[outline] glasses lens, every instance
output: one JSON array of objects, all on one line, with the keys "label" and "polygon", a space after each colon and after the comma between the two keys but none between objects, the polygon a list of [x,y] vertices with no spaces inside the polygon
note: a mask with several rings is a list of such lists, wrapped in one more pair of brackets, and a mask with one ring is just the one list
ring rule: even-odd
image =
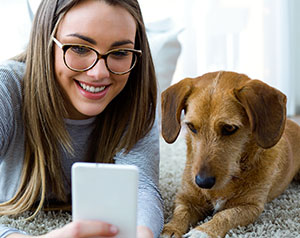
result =
[{"label": "glasses lens", "polygon": [[66,50],[65,55],[65,61],[68,67],[75,70],[79,70],[79,71],[87,69],[94,64],[94,63],[97,59],[97,53],[93,50],[87,47],[78,45],[73,45],[75,46],[71,46]]},{"label": "glasses lens", "polygon": [[135,53],[129,50],[119,50],[111,52],[110,52],[107,57],[107,67],[108,67],[110,71],[117,73],[122,73],[130,71],[134,66],[136,62],[136,57]]}]

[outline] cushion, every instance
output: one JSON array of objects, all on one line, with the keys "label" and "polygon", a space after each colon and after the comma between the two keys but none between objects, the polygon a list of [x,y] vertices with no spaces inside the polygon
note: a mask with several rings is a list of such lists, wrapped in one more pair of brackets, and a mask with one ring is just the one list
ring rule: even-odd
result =
[{"label": "cushion", "polygon": [[158,21],[146,23],[146,28],[155,68],[159,87],[159,91],[161,92],[171,85],[173,76],[176,68],[178,58],[181,52],[181,45],[178,39],[178,36],[182,29],[176,26],[174,22],[171,18],[166,18]]}]

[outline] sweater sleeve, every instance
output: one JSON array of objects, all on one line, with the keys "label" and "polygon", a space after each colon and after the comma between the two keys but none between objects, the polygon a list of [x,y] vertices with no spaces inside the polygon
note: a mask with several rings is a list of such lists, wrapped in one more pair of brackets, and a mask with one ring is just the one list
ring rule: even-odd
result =
[{"label": "sweater sleeve", "polygon": [[[15,125],[21,115],[21,110],[20,108],[22,96],[21,95],[21,81],[24,73],[25,67],[24,63],[13,61],[5,61],[0,67],[0,112],[1,110],[0,119],[0,164],[5,153],[6,154],[12,135],[16,129]],[[25,232],[18,230],[14,228],[10,228],[0,224],[0,238],[5,238],[10,234],[15,233],[26,234]],[[0,193],[4,191],[0,191]]]},{"label": "sweater sleeve", "polygon": [[23,234],[26,235],[26,233],[22,231],[18,230],[14,228],[12,228],[6,227],[0,224],[0,238],[5,238],[9,235],[15,233]]},{"label": "sweater sleeve", "polygon": [[115,162],[119,164],[131,164],[136,165],[139,169],[139,178],[138,201],[138,207],[137,224],[140,225],[146,226],[151,229],[153,233],[155,238],[159,236],[162,230],[163,225],[164,221],[163,214],[163,203],[161,195],[158,188],[159,176],[159,162],[160,158],[159,151],[159,133],[157,120],[152,129],[144,138],[139,141],[131,151],[127,154],[120,153],[116,155]]},{"label": "sweater sleeve", "polygon": [[15,128],[15,123],[20,120],[21,112],[21,102],[22,98],[21,87],[21,82],[24,72],[25,68],[25,64],[20,62],[12,61],[8,61],[1,65],[0,66],[0,109],[1,113],[0,118],[0,160],[2,155],[4,155],[10,142],[9,138],[11,138]]}]

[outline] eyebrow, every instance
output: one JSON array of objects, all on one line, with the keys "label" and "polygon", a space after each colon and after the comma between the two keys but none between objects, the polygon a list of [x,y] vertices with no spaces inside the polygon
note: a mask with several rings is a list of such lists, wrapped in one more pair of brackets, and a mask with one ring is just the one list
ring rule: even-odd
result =
[{"label": "eyebrow", "polygon": [[116,47],[128,44],[130,44],[134,45],[134,43],[130,40],[122,40],[124,41],[119,41],[115,42],[110,46],[115,47]]},{"label": "eyebrow", "polygon": [[96,45],[96,41],[91,38],[87,37],[88,36],[83,36],[83,35],[76,33],[72,33],[74,34],[70,34],[66,36],[71,36],[79,38],[90,43],[94,45]]},{"label": "eyebrow", "polygon": [[[72,33],[74,34],[70,34],[66,36],[71,36],[79,38],[94,45],[98,44],[97,43],[96,41],[91,38],[77,33]],[[130,40],[124,40],[120,41],[117,41],[112,44],[111,47],[116,47],[128,44],[130,44],[134,45],[134,43]]]}]

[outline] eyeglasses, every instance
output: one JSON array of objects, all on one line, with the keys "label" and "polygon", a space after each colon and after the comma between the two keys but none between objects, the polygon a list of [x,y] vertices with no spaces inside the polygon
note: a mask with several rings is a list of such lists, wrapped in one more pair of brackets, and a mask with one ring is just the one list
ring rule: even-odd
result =
[{"label": "eyeglasses", "polygon": [[63,59],[66,66],[71,70],[78,72],[84,72],[89,70],[95,66],[100,59],[104,59],[107,68],[110,72],[114,74],[121,75],[125,74],[129,72],[133,69],[136,64],[138,58],[142,55],[142,51],[140,50],[131,49],[127,48],[113,49],[104,54],[100,54],[97,50],[89,46],[80,44],[63,44],[58,41],[55,37],[52,37],[53,41],[62,49],[64,54]]}]

